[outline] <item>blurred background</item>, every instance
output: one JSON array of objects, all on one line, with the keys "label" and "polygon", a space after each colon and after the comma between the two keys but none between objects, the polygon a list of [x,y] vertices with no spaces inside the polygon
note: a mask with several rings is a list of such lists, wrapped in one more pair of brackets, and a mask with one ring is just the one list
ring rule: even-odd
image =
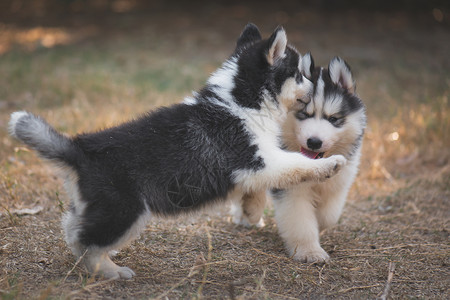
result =
[{"label": "blurred background", "polygon": [[[0,6],[0,210],[4,213],[25,207],[43,206],[49,215],[59,213],[54,204],[67,202],[60,184],[49,168],[32,153],[7,136],[6,127],[11,111],[28,110],[43,116],[58,129],[71,134],[98,129],[128,120],[141,113],[163,105],[179,102],[192,91],[201,88],[207,78],[233,51],[237,37],[248,22],[256,23],[265,38],[279,25],[284,26],[290,42],[302,53],[311,52],[317,65],[326,66],[333,56],[341,56],[351,66],[359,95],[367,106],[368,121],[360,173],[352,189],[341,226],[351,227],[350,232],[377,232],[362,238],[365,244],[378,244],[381,240],[388,245],[404,240],[439,244],[439,253],[422,265],[410,261],[404,262],[414,275],[425,274],[429,278],[435,278],[426,271],[431,267],[442,270],[449,264],[448,238],[450,202],[450,75],[450,1],[402,0],[398,1],[354,0],[335,1],[331,0],[224,1],[102,0],[1,0]],[[406,286],[404,291],[426,289],[430,295],[438,291],[430,282],[448,289],[449,285],[437,278],[426,283]],[[355,237],[349,234],[347,245],[351,245]],[[384,278],[383,268],[377,276]],[[3,218],[6,225],[13,221]]]}]

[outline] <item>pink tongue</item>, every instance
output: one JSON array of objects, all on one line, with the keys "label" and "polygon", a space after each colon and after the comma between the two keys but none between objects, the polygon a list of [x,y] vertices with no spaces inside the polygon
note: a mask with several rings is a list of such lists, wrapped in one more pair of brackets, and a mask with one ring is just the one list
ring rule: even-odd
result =
[{"label": "pink tongue", "polygon": [[301,153],[308,157],[312,159],[316,159],[319,154],[319,152],[317,152],[311,151],[302,147],[301,148]]}]

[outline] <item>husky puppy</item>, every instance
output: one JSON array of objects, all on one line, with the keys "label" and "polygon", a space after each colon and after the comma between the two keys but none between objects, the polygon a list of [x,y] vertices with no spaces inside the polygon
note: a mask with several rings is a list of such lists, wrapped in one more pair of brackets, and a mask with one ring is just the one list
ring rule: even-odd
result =
[{"label": "husky puppy", "polygon": [[[276,221],[279,232],[285,243],[288,251],[293,258],[308,263],[313,262],[322,263],[329,260],[329,256],[321,247],[319,241],[319,232],[335,224],[340,216],[347,197],[349,189],[355,178],[360,160],[362,138],[366,124],[365,106],[355,93],[354,82],[348,65],[338,57],[334,58],[329,64],[328,69],[320,68],[315,68],[311,55],[307,54],[302,58],[302,72],[306,77],[311,79],[314,84],[314,91],[309,102],[299,101],[296,111],[289,113],[288,117],[283,126],[283,141],[287,150],[300,152],[310,158],[318,161],[333,155],[342,155],[347,158],[347,163],[337,175],[323,182],[305,182],[287,189],[272,189],[271,194],[273,201]],[[266,190],[244,195],[239,205],[234,206],[234,222],[246,225],[255,224],[260,226],[264,225],[261,218],[266,200]]]},{"label": "husky puppy", "polygon": [[306,96],[312,92],[312,83],[300,73],[301,56],[288,44],[285,31],[279,26],[268,39],[263,40],[256,26],[250,23],[243,30],[233,54],[208,80],[205,87],[182,103],[150,112],[132,121],[101,131],[69,137],[62,135],[39,117],[24,111],[13,113],[9,124],[9,133],[37,151],[40,156],[56,163],[62,170],[71,205],[63,220],[66,241],[75,255],[82,258],[89,271],[110,278],[130,278],[136,274],[127,267],[119,267],[110,259],[109,252],[121,248],[135,238],[151,216],[172,216],[193,211],[236,195],[272,188],[282,189],[306,180],[323,180],[334,175],[347,161],[340,155],[316,161],[299,154],[285,151],[278,147],[278,138],[288,111],[300,98],[308,101]]}]

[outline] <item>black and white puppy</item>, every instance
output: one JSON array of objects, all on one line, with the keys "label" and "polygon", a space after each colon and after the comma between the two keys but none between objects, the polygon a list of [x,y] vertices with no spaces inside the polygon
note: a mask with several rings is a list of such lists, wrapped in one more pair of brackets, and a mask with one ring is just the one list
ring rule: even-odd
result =
[{"label": "black and white puppy", "polygon": [[347,161],[341,155],[319,160],[312,160],[298,153],[284,151],[279,148],[281,126],[287,115],[289,108],[312,92],[313,84],[300,73],[301,57],[294,48],[288,46],[285,31],[278,27],[268,39],[262,40],[256,25],[248,24],[238,39],[235,51],[208,80],[204,88],[180,104],[161,108],[124,124],[98,132],[82,134],[69,138],[59,133],[39,117],[24,111],[12,113],[9,125],[10,134],[37,151],[41,157],[55,162],[61,168],[65,181],[65,187],[71,199],[71,207],[62,219],[67,243],[77,257],[84,255],[84,261],[89,271],[111,278],[130,278],[135,274],[130,268],[117,266],[109,257],[109,252],[122,247],[135,238],[151,216],[167,216],[190,212],[214,203],[241,196],[245,193],[273,188],[284,188],[308,180],[319,181],[334,175]]},{"label": "black and white puppy", "polygon": [[[319,161],[333,155],[342,155],[347,159],[347,163],[336,176],[322,182],[304,182],[286,189],[272,190],[273,204],[278,230],[285,243],[290,255],[295,259],[309,263],[313,262],[320,263],[328,261],[329,256],[320,245],[319,236],[320,231],[333,225],[337,222],[341,214],[350,188],[356,176],[360,160],[362,140],[366,124],[365,106],[355,92],[353,77],[349,67],[342,59],[337,57],[331,60],[327,68],[315,67],[311,56],[307,54],[302,59],[302,71],[307,78],[311,79],[314,84],[314,90],[308,102],[299,101],[296,109],[290,112],[283,126],[283,142],[287,150],[300,152],[310,158]],[[240,205],[234,206],[234,221],[245,225],[254,224],[264,225],[261,218],[266,200],[266,190],[245,195],[241,200]]]}]

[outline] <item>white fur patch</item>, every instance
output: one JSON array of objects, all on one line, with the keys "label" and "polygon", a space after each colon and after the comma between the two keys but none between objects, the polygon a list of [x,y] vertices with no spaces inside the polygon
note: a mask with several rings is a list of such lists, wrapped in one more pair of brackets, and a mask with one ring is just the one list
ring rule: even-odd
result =
[{"label": "white fur patch", "polygon": [[[325,99],[324,98],[324,92],[325,84],[322,78],[322,74],[323,70],[322,68],[320,71],[319,77],[317,81],[316,89],[312,103],[314,104],[307,107],[307,111],[309,114],[313,114],[315,112],[321,112],[322,110]],[[316,116],[317,118],[317,113]]]},{"label": "white fur patch", "polygon": [[219,69],[214,72],[208,80],[207,84],[212,86],[212,91],[218,95],[221,98],[226,101],[231,101],[232,97],[231,93],[235,86],[234,79],[238,71],[237,57],[232,57],[223,64]]},{"label": "white fur patch", "polygon": [[303,148],[307,148],[307,140],[310,138],[317,138],[322,141],[322,145],[320,149],[314,150],[317,152],[326,152],[330,150],[333,146],[336,141],[339,137],[339,133],[343,129],[335,127],[326,120],[322,118],[318,117],[319,118],[309,118],[301,122],[296,121],[300,123],[296,128],[296,132],[297,138]]},{"label": "white fur patch", "polygon": [[194,105],[198,103],[196,99],[193,97],[185,97],[183,101],[184,104],[190,105]]},{"label": "white fur patch", "polygon": [[324,103],[322,115],[331,116],[341,111],[341,106],[343,98],[341,94],[336,94],[334,95],[329,95]]},{"label": "white fur patch", "polygon": [[11,136],[16,137],[16,131],[15,131],[18,120],[24,116],[28,115],[28,113],[24,111],[16,111],[18,112],[13,112],[11,115],[10,120],[8,124],[8,131]]}]

